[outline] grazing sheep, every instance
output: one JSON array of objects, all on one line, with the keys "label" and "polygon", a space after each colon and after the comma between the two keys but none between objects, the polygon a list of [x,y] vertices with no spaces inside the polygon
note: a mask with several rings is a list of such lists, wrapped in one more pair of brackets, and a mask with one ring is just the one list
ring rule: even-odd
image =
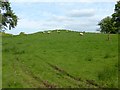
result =
[{"label": "grazing sheep", "polygon": [[83,36],[83,33],[78,33],[82,36]]},{"label": "grazing sheep", "polygon": [[50,34],[52,32],[48,31],[47,33]]},{"label": "grazing sheep", "polygon": [[60,33],[59,29],[58,31],[57,29],[57,33]]},{"label": "grazing sheep", "polygon": [[69,32],[69,30],[66,30],[66,32]]}]

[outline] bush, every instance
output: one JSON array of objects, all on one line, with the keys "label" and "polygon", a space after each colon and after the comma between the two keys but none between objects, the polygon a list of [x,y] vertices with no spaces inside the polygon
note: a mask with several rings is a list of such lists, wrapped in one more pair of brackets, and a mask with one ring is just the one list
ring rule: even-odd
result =
[{"label": "bush", "polygon": [[25,32],[20,32],[19,36],[20,35],[26,35]]}]

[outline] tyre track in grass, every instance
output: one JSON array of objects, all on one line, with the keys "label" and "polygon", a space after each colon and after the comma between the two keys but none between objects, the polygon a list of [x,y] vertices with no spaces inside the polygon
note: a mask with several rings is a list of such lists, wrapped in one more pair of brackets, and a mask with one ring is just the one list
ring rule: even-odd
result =
[{"label": "tyre track in grass", "polygon": [[[58,76],[62,78],[61,79],[64,79],[65,83],[66,81],[68,85],[61,86],[63,85],[60,83],[64,83],[62,82],[64,81],[61,82],[61,80],[59,80],[57,84],[61,87],[67,87],[72,88],[72,87],[77,88],[83,87],[79,85],[78,82],[75,81],[69,77],[66,76],[58,72],[57,74],[55,71],[54,72],[52,68],[51,71],[53,74]],[[37,55],[35,56],[44,61],[44,63],[48,66],[45,68],[49,68],[50,69],[51,68],[48,64],[45,59]],[[58,79],[57,78],[59,77],[54,76],[54,78]]]},{"label": "tyre track in grass", "polygon": [[[69,81],[74,85],[76,85],[74,87],[80,88],[84,88],[85,87],[83,83],[84,83],[81,78],[77,78],[71,75],[62,69],[54,65],[47,62],[46,62],[51,68],[55,70],[61,75],[62,75],[62,78],[64,75],[64,79],[68,80]],[[89,87],[89,86],[88,85],[88,87]]]},{"label": "tyre track in grass", "polygon": [[[23,63],[21,63],[19,58],[17,57],[19,56],[16,56],[14,62],[14,76],[17,77],[22,77],[22,82],[29,85],[31,87],[36,87],[41,88],[39,87],[43,87],[45,86],[41,84],[43,83],[37,81],[32,77],[29,75],[27,70],[23,70],[25,66],[24,67]],[[28,86],[28,88],[29,88],[29,87]]]},{"label": "tyre track in grass", "polygon": [[[36,81],[38,85],[34,85],[33,81],[32,83],[31,81],[32,86],[39,88],[43,87],[44,88],[55,88],[59,87],[53,84],[50,84],[47,80],[43,80],[39,77],[33,74],[30,70],[31,69],[28,69],[27,65],[26,67],[24,63],[20,62],[20,59],[17,57],[16,56],[16,61],[18,65],[16,66],[19,66],[20,70],[21,68],[21,73],[23,73],[33,80],[35,83]],[[78,82],[82,82],[86,84],[87,87],[90,87],[95,86],[96,88],[100,88],[102,87],[97,84],[92,80],[84,80],[84,81],[80,78],[74,77],[74,76],[69,74],[69,73],[62,69],[57,66],[54,65],[47,62],[47,64],[55,70],[59,72],[61,74],[66,76],[65,80],[66,79],[70,78]],[[27,82],[27,78],[26,81],[29,85],[30,82],[28,82],[29,80]],[[78,85],[79,87],[82,85],[79,84],[75,84]],[[42,84],[39,84],[40,83]]]},{"label": "tyre track in grass", "polygon": [[71,75],[64,70],[56,66],[49,63],[48,64],[49,66],[63,74],[77,81],[82,81],[81,78],[77,78]]},{"label": "tyre track in grass", "polygon": [[55,65],[54,65],[50,63],[46,62],[50,67],[62,74],[67,76],[68,77],[69,77],[74,80],[79,82],[83,82],[87,85],[85,86],[91,87],[91,85],[97,88],[103,88],[105,87],[98,84],[93,80],[87,80],[89,79],[83,80],[80,78],[74,76],[70,74],[64,70]]},{"label": "tyre track in grass", "polygon": [[[57,86],[48,82],[47,80],[43,80],[39,77],[33,74],[30,70],[31,69],[27,69],[29,68],[23,63],[19,61],[21,60],[17,57],[16,58],[16,63],[18,64],[17,67],[18,65],[21,70],[21,73],[23,73],[28,76],[36,82],[38,83],[37,86],[38,87],[34,86],[37,88],[56,88]],[[34,84],[34,82],[30,82],[33,84]],[[39,83],[40,83],[40,84],[39,85]],[[42,84],[42,85],[41,86],[41,84]]]}]

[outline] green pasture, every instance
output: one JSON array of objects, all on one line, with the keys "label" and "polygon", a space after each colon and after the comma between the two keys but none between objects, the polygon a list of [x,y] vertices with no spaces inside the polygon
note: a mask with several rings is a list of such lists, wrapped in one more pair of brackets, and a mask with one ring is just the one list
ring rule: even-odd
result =
[{"label": "green pasture", "polygon": [[107,38],[107,34],[93,33],[86,33],[82,36],[80,36],[78,32],[74,32],[74,31],[67,32],[63,30],[59,34],[55,31],[53,31],[49,34],[40,32],[32,34],[28,34],[13,35],[15,36],[9,35],[3,35],[2,38],[2,87],[5,88],[117,88],[118,86],[118,34],[112,34],[110,35],[110,39],[108,42]]}]

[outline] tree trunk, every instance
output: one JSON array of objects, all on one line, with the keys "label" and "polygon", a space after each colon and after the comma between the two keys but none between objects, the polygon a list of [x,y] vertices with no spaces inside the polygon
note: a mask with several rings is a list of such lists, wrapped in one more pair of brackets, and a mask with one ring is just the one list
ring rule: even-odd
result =
[{"label": "tree trunk", "polygon": [[108,42],[110,39],[110,31],[108,34]]}]

